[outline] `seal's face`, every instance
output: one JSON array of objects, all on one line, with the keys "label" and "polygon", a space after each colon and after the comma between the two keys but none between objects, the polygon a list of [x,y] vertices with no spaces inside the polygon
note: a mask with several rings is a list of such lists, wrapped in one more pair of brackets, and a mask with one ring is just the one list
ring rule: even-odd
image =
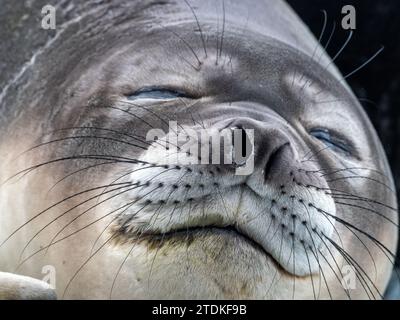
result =
[{"label": "seal's face", "polygon": [[[391,268],[390,256],[395,247],[397,221],[392,183],[382,150],[373,130],[355,98],[321,60],[319,54],[311,56],[296,48],[262,33],[220,26],[217,20],[209,19],[200,31],[198,21],[192,21],[156,27],[147,32],[138,33],[132,43],[120,41],[118,49],[112,49],[82,70],[72,72],[48,101],[63,107],[53,109],[46,136],[19,159],[25,167],[34,168],[21,180],[30,186],[21,203],[8,206],[26,212],[26,217],[15,223],[14,228],[27,221],[28,235],[21,238],[14,264],[20,259],[22,271],[35,273],[38,265],[55,265],[58,278],[57,291],[66,297],[169,298],[379,298],[383,293]],[[207,161],[212,158],[211,140],[197,139],[195,147],[170,138],[177,134],[217,136],[220,131],[243,129],[243,140],[253,137],[251,147],[254,165],[247,174],[237,174],[242,164]],[[9,197],[23,186],[18,181],[3,197]],[[157,141],[146,139],[155,129],[162,133]],[[9,238],[3,246],[15,246],[16,240]],[[193,150],[211,150],[208,154]]]}]

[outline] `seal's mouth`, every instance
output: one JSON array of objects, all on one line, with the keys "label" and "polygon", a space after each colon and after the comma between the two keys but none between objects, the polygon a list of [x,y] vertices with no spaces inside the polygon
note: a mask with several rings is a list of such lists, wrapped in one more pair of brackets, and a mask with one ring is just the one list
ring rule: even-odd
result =
[{"label": "seal's mouth", "polygon": [[261,254],[263,254],[268,260],[272,262],[279,271],[289,276],[297,276],[285,270],[283,266],[264,248],[262,244],[258,243],[256,239],[241,231],[236,227],[232,225],[222,226],[208,225],[210,226],[192,226],[185,228],[176,229],[163,233],[145,232],[140,235],[140,242],[146,242],[151,248],[155,247],[160,248],[163,244],[172,242],[175,245],[187,245],[197,238],[212,235],[220,235],[225,236],[230,239],[234,238],[239,241],[245,243]]}]

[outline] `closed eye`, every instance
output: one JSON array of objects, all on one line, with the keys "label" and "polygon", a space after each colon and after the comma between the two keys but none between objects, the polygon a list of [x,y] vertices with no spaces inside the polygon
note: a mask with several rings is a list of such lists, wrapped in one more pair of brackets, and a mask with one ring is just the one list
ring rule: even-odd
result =
[{"label": "closed eye", "polygon": [[347,156],[351,156],[351,147],[346,141],[341,138],[337,137],[336,135],[332,134],[332,132],[327,129],[321,128],[317,128],[310,131],[310,135],[317,139],[323,143],[330,149],[335,152],[343,154]]},{"label": "closed eye", "polygon": [[190,96],[184,92],[182,91],[172,89],[153,87],[149,87],[151,88],[144,88],[137,91],[132,94],[127,95],[127,99],[132,101],[137,100],[169,100],[179,98],[190,98]]}]

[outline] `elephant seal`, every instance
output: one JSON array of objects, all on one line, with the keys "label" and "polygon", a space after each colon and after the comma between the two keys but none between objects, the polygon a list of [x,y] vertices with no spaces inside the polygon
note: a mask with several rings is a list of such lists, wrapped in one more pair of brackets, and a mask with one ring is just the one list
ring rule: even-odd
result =
[{"label": "elephant seal", "polygon": [[[382,297],[391,273],[397,241],[398,219],[392,176],[381,144],[368,118],[332,61],[301,21],[285,3],[277,0],[185,1],[87,1],[83,3],[61,1],[56,3],[58,27],[37,49],[26,63],[10,77],[1,94],[1,162],[0,270],[43,279],[43,266],[52,266],[58,297],[68,299],[204,298],[229,299],[378,299]],[[254,162],[250,173],[236,174],[243,163],[235,160],[229,163],[208,161],[212,155],[194,155],[192,146],[173,139],[174,134],[212,132],[211,137],[224,130],[241,130],[243,155],[250,149]],[[197,148],[209,149],[210,140],[198,139]],[[228,152],[240,142],[221,144]],[[154,130],[158,133],[153,140],[147,139]],[[179,155],[188,162],[172,161]],[[38,34],[48,33],[36,25]]]}]

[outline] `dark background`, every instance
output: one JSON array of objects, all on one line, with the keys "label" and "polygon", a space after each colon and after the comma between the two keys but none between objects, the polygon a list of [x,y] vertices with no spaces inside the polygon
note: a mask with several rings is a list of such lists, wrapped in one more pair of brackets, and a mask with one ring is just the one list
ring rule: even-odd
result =
[{"label": "dark background", "polygon": [[345,75],[354,70],[373,55],[382,45],[386,48],[379,56],[364,68],[346,80],[368,113],[380,137],[386,151],[396,183],[398,194],[400,194],[400,64],[400,0],[364,0],[360,1],[326,0],[286,0],[309,27],[316,37],[320,36],[323,24],[323,15],[321,10],[327,10],[328,22],[324,37],[321,42],[325,44],[329,37],[334,21],[336,21],[336,31],[327,50],[331,57],[335,55],[344,43],[350,31],[341,28],[341,21],[343,17],[341,10],[344,5],[351,4],[356,8],[356,29],[350,42],[335,62],[340,71]]}]

